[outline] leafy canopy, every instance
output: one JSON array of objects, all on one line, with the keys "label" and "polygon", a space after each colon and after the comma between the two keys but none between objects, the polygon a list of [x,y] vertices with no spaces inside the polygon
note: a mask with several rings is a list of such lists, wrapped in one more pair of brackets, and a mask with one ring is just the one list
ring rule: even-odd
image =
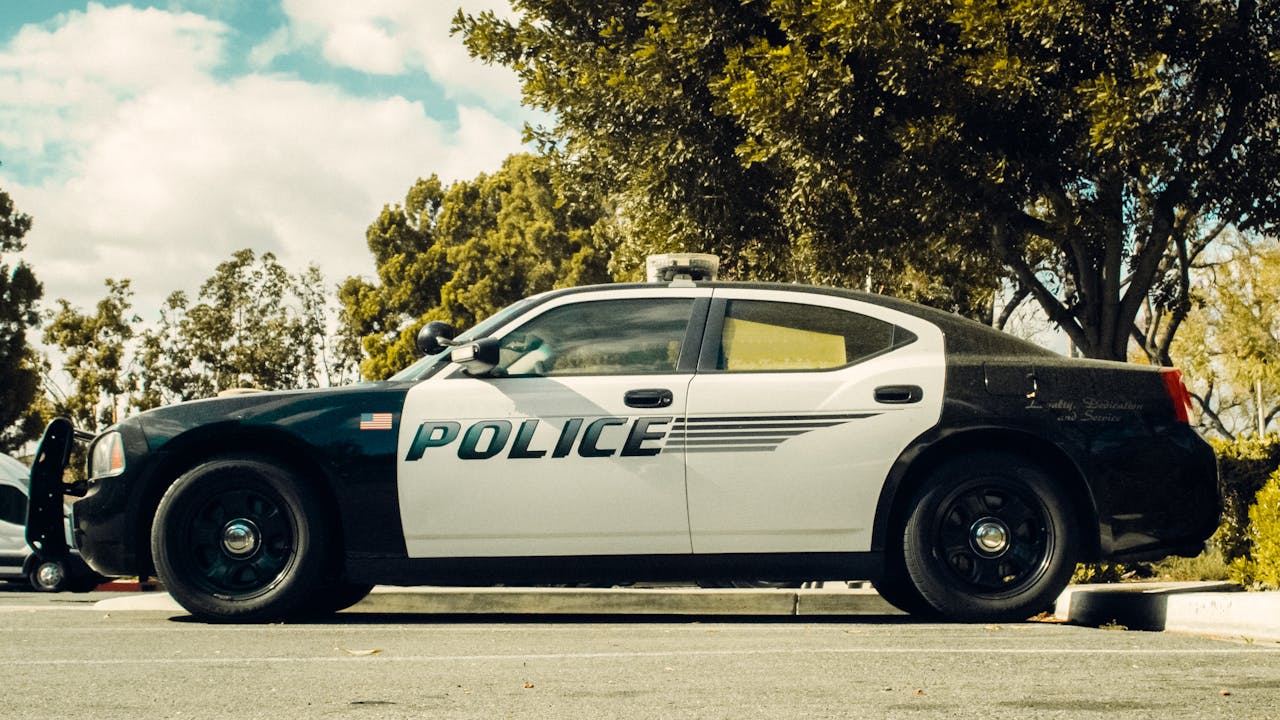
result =
[{"label": "leafy canopy", "polygon": [[518,21],[459,13],[454,22],[476,56],[514,68],[530,103],[555,113],[557,126],[535,133],[578,177],[615,201],[626,220],[618,258],[638,247],[678,246],[727,252],[730,274],[851,282],[917,270],[958,296],[932,300],[963,311],[999,280],[993,267],[1001,263],[1087,356],[1123,359],[1131,337],[1160,362],[1188,309],[1190,265],[1226,225],[1267,231],[1280,219],[1280,6],[1248,0],[1183,0],[1116,3],[1106,0],[843,0],[608,0],[587,4],[558,0],[517,0]]},{"label": "leafy canopy", "polygon": [[143,408],[214,395],[228,389],[246,387],[270,390],[329,385],[341,380],[354,358],[343,355],[343,347],[329,347],[324,278],[314,265],[294,276],[269,252],[258,255],[245,248],[217,266],[213,274],[202,285],[194,303],[181,291],[173,292],[164,303],[158,324],[143,333],[137,354],[139,370],[134,403]]},{"label": "leafy canopy", "polygon": [[55,413],[70,419],[79,428],[96,432],[116,422],[119,401],[124,399],[132,385],[132,378],[127,373],[127,345],[134,335],[134,326],[141,319],[130,313],[132,292],[130,280],[106,279],[107,294],[97,305],[92,315],[72,307],[66,299],[58,299],[59,307],[45,327],[44,341],[64,353],[63,369],[74,382],[73,390],[54,401]]},{"label": "leafy canopy", "polygon": [[35,352],[27,341],[26,331],[36,326],[39,320],[38,303],[44,290],[30,267],[19,260],[11,266],[8,254],[21,252],[25,247],[24,238],[33,224],[31,217],[18,211],[8,193],[0,189],[0,452],[13,450],[39,435],[44,421],[33,405],[39,396],[40,380],[40,364]]},{"label": "leafy canopy", "polygon": [[413,361],[416,333],[427,321],[443,320],[462,330],[528,294],[608,280],[605,261],[596,248],[604,211],[588,198],[562,195],[556,191],[547,158],[514,154],[498,172],[444,186],[436,176],[417,181],[408,192],[403,205],[387,205],[368,229],[367,238],[379,276],[376,283],[357,277],[347,278],[339,292],[347,342],[360,342],[367,356],[361,371],[369,379],[385,378]]},{"label": "leafy canopy", "polygon": [[1280,240],[1249,241],[1233,235],[1219,247],[1216,261],[1193,276],[1195,294],[1185,330],[1172,345],[1172,356],[1185,373],[1193,396],[1200,410],[1201,423],[1209,430],[1230,439],[1246,434],[1265,435],[1280,414]]}]

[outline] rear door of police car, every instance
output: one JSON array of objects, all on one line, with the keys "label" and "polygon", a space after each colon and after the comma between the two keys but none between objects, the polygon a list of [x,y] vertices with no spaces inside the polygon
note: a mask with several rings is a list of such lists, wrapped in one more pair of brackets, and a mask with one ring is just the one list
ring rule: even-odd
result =
[{"label": "rear door of police car", "polygon": [[691,384],[686,421],[673,429],[672,440],[685,442],[691,534],[695,553],[854,552],[870,550],[871,527],[880,492],[889,469],[909,443],[939,421],[945,377],[943,334],[936,326],[913,316],[846,297],[795,290],[721,287],[715,290],[698,372]]},{"label": "rear door of police car", "polygon": [[450,367],[410,390],[404,406],[398,465],[399,498],[407,548],[411,557],[513,556],[690,553],[683,450],[667,446],[667,436],[684,411],[709,303],[710,289],[649,287],[571,293],[555,298],[493,333],[501,342],[499,366],[487,377],[471,377],[459,366]]}]

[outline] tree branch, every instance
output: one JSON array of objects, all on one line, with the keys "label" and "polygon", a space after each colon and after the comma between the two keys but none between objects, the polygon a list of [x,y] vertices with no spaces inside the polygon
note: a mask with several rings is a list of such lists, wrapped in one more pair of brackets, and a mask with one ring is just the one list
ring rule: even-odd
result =
[{"label": "tree branch", "polygon": [[1049,319],[1060,327],[1078,347],[1089,347],[1086,337],[1076,319],[1070,312],[1039,279],[1022,254],[1017,251],[1010,236],[1010,229],[1002,222],[998,220],[992,223],[992,244],[997,256],[1012,270],[1022,288],[1026,288],[1042,307]]},{"label": "tree branch", "polygon": [[1013,297],[1003,308],[996,320],[994,325],[997,329],[1004,330],[1016,309],[1031,295],[1031,289],[1020,283]]}]

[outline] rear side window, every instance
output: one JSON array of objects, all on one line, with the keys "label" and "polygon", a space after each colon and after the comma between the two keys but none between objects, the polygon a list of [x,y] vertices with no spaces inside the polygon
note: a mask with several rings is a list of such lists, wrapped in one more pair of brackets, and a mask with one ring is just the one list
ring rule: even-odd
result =
[{"label": "rear side window", "polygon": [[857,313],[827,307],[802,304],[747,300],[730,300],[727,304],[716,369],[730,372],[795,371],[823,370],[843,367],[907,344],[916,339],[913,334],[888,322]]}]

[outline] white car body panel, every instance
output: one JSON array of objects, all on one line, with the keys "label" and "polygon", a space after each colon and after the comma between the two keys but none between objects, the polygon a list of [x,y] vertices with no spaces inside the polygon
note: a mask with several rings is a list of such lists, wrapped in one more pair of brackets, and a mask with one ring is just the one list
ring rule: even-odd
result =
[{"label": "white car body panel", "polygon": [[[678,373],[649,375],[471,378],[454,364],[407,392],[398,439],[397,484],[406,548],[410,558],[796,552],[853,552],[870,550],[870,528],[883,483],[893,462],[912,440],[939,421],[945,377],[942,331],[926,321],[872,304],[832,296],[752,289],[655,288],[651,291],[599,291],[562,296],[495,331],[499,338],[554,307],[593,300],[645,297],[734,298],[824,305],[882,319],[917,335],[911,344],[844,368],[823,371]],[[806,431],[765,452],[683,450],[686,415],[690,427],[705,421],[747,426],[783,415]],[[591,448],[618,451],[642,420],[650,433],[641,446],[659,453],[642,456],[583,457],[581,446],[587,425],[601,421]],[[671,390],[673,403],[662,409],[635,409],[622,403],[626,391],[652,388]],[[920,401],[899,405],[875,402],[875,387],[912,384],[924,390]],[[470,449],[488,457],[464,459],[459,448],[470,430]]]},{"label": "white car body panel", "polygon": [[[835,297],[812,295],[806,301],[882,319],[914,333],[919,338],[911,344],[842,369],[823,371],[697,374],[690,387],[688,414],[691,419],[701,416],[766,417],[866,415],[793,437],[767,452],[688,452],[686,459],[691,531],[695,553],[851,552],[871,550],[871,528],[882,487],[894,461],[913,439],[937,423],[941,413],[945,375],[942,332],[926,321],[874,305]],[[920,402],[887,405],[873,400],[874,388],[889,385],[916,385],[924,391]],[[796,293],[717,289],[715,297],[796,302]]]},{"label": "white car body panel", "polygon": [[[623,457],[619,453],[639,418],[648,418],[654,434],[663,433],[682,412],[691,374],[622,376],[472,378],[453,366],[408,391],[398,443],[398,492],[407,550],[410,557],[488,557],[690,553],[682,452],[665,450],[654,455]],[[429,448],[416,460],[406,459],[423,422],[458,421],[463,431],[480,421],[505,420],[513,426],[503,452],[487,460],[461,460],[455,446]],[[592,300],[645,297],[633,290],[625,293],[609,291],[567,296],[542,307],[494,333],[498,337],[542,313],[562,305]],[[622,403],[625,391],[659,387],[672,391],[673,405],[659,410],[638,410]],[[524,421],[539,421],[525,447],[541,457],[511,459],[511,449]],[[594,448],[614,451],[610,457],[582,457],[582,442],[592,421],[603,420]],[[568,421],[582,419],[573,448],[561,457],[554,457]],[[695,289],[680,294],[659,286],[650,297],[708,297],[711,291]],[[661,440],[645,440],[643,448],[658,449]],[[483,447],[493,433],[487,430]]]}]

